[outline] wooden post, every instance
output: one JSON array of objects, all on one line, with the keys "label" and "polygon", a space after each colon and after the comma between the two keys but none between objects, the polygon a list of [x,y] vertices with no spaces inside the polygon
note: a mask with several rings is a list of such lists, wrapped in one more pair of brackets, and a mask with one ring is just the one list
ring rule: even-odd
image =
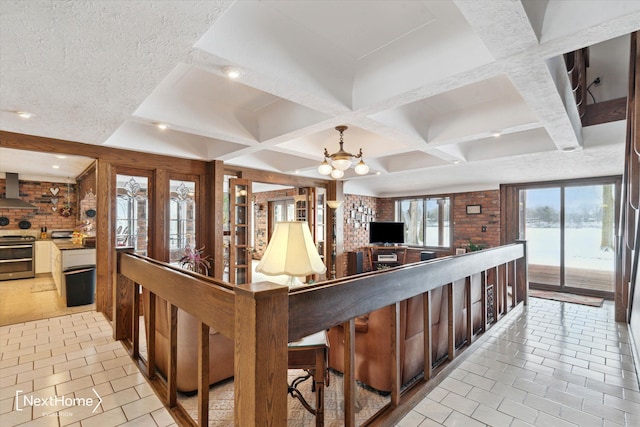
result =
[{"label": "wooden post", "polygon": [[204,427],[209,425],[209,337],[210,329],[208,325],[201,323],[201,325],[198,342],[198,377],[199,381],[198,386],[198,425]]},{"label": "wooden post", "polygon": [[145,313],[146,321],[148,325],[147,344],[148,357],[147,366],[147,375],[149,379],[155,379],[156,375],[156,324],[156,296],[153,292],[149,292],[149,312]]},{"label": "wooden post", "polygon": [[424,376],[425,380],[429,380],[432,375],[433,366],[432,353],[432,337],[431,314],[431,295],[429,290],[423,294],[423,320],[424,342]]},{"label": "wooden post", "polygon": [[287,422],[288,313],[288,287],[266,282],[238,285],[236,289],[234,345],[235,402],[234,415],[235,426],[284,426]]},{"label": "wooden post", "polygon": [[516,282],[517,292],[516,294],[520,300],[524,302],[524,305],[528,305],[528,293],[529,289],[528,270],[527,247],[526,241],[522,240],[519,240],[515,242],[523,245],[523,257],[518,259],[515,261],[516,267]]},{"label": "wooden post", "polygon": [[[400,336],[400,311],[401,303],[397,302],[390,306],[391,340],[391,394],[390,398],[392,407],[396,407],[400,405],[401,371]],[[408,301],[404,303],[408,304]]]},{"label": "wooden post", "polygon": [[178,316],[178,307],[170,303],[169,302],[170,314],[169,353],[169,359],[167,377],[167,400],[169,408],[175,408],[177,401],[177,338]]},{"label": "wooden post", "polygon": [[356,427],[355,416],[356,389],[355,380],[355,320],[351,319],[343,324],[344,336],[344,417],[345,427]]},{"label": "wooden post", "polygon": [[445,285],[448,298],[448,360],[453,360],[456,355],[456,347],[455,324],[455,313],[454,296],[453,287],[454,285],[453,282]]},{"label": "wooden post", "polygon": [[119,269],[120,263],[120,258],[123,254],[134,251],[131,248],[116,249],[117,267],[115,277],[116,282],[114,288],[115,295],[113,299],[113,336],[114,340],[122,340],[127,341],[133,338],[132,333],[134,294],[134,282],[121,274]]},{"label": "wooden post", "polygon": [[474,276],[470,276],[465,279],[465,296],[467,308],[466,324],[467,332],[466,336],[467,342],[467,346],[471,345],[473,338],[473,319],[472,296],[472,281]]}]

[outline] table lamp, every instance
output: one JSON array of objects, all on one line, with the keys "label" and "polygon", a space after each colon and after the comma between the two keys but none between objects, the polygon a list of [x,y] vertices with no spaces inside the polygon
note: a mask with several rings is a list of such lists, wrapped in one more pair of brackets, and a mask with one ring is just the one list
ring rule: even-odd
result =
[{"label": "table lamp", "polygon": [[290,276],[287,284],[290,288],[303,285],[297,277],[323,273],[327,270],[312,239],[307,221],[295,221],[293,222],[280,222],[276,223],[274,232],[261,260],[256,267],[256,272],[262,273],[269,276],[284,275]]}]

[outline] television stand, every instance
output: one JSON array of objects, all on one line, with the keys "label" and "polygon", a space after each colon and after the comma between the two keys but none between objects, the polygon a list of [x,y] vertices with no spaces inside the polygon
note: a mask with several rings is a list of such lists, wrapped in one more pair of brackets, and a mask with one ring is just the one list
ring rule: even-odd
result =
[{"label": "television stand", "polygon": [[374,271],[391,267],[393,267],[405,264],[407,248],[406,246],[383,245],[381,246],[371,246],[367,247],[369,257],[370,271]]}]

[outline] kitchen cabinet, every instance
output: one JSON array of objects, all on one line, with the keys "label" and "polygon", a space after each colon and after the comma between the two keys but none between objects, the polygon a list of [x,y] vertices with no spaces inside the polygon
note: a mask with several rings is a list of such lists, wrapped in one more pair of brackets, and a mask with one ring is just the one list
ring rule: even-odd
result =
[{"label": "kitchen cabinet", "polygon": [[53,242],[50,246],[51,258],[51,270],[54,281],[59,295],[61,295],[61,290],[63,282],[62,273],[62,260],[61,251]]},{"label": "kitchen cabinet", "polygon": [[65,271],[75,267],[86,266],[95,266],[96,260],[96,248],[84,248],[82,245],[71,242],[56,242],[51,245],[52,258],[52,274],[59,294],[63,300],[67,301],[65,275]]},{"label": "kitchen cabinet", "polygon": [[47,273],[51,273],[51,242],[46,240],[41,241],[35,241],[35,274]]}]

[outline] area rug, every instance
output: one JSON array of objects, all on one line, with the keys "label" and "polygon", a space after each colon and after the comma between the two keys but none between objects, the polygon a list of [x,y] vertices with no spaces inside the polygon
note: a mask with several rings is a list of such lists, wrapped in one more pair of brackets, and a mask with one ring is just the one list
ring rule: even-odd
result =
[{"label": "area rug", "polygon": [[48,291],[53,291],[57,290],[55,283],[38,283],[31,286],[30,292],[33,293]]},{"label": "area rug", "polygon": [[601,307],[603,303],[604,299],[597,297],[584,296],[567,293],[558,292],[541,290],[537,290],[529,289],[529,296],[546,299],[570,303],[579,304],[597,307]]},{"label": "area rug", "polygon": [[[234,379],[230,379],[211,386],[209,390],[209,427],[227,427],[234,424]],[[341,373],[330,370],[329,384],[325,388],[325,396],[324,427],[344,427],[344,394],[343,377]],[[356,425],[361,425],[385,406],[390,403],[390,395],[384,395],[356,381]],[[288,412],[287,427],[306,427],[315,425],[315,416],[305,409],[301,402],[288,395]],[[197,423],[198,415],[198,396],[178,393],[178,402]],[[314,407],[316,403],[316,395],[311,389],[311,380],[307,380],[297,386],[307,401]],[[140,344],[139,351],[142,358],[147,360],[147,347],[144,321],[144,317],[140,316]],[[288,373],[288,384],[305,373],[304,371],[290,369]]]},{"label": "area rug", "polygon": [[[233,425],[234,399],[234,380],[230,380],[210,387],[209,412],[209,426],[224,427]],[[335,427],[344,426],[343,379],[340,373],[330,372],[330,386],[325,388],[325,401],[324,426],[329,427]],[[361,425],[389,402],[390,398],[359,386],[356,389],[356,425]],[[315,425],[315,417],[303,407],[300,401],[289,396],[288,403],[288,414],[287,427],[303,427]],[[190,415],[197,422],[197,408],[198,400],[197,396],[188,396],[178,393],[178,401]],[[298,387],[310,404],[315,407],[315,394],[311,390],[311,380],[301,383]],[[289,382],[305,372],[300,370],[289,370]]]}]

